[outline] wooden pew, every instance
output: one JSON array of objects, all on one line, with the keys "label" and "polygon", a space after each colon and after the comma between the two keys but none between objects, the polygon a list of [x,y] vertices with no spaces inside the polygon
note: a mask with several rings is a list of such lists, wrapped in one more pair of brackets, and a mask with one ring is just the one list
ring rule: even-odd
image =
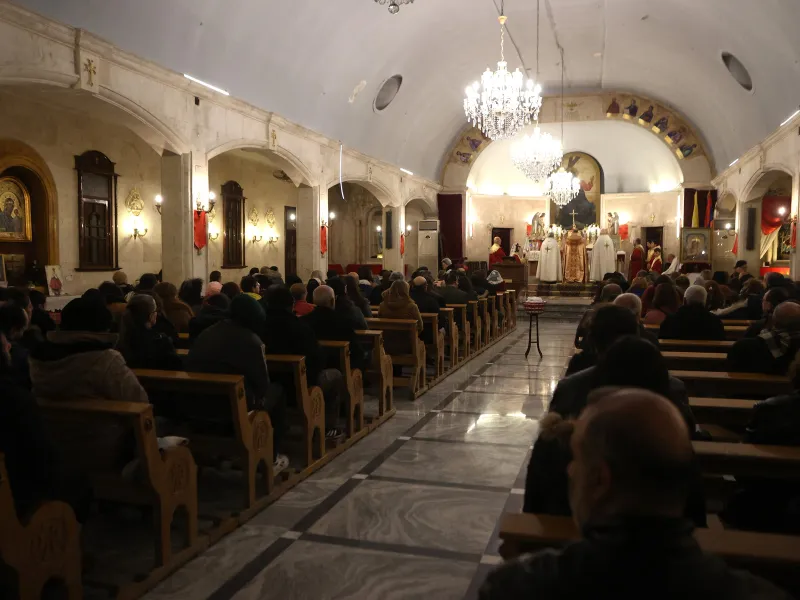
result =
[{"label": "wooden pew", "polygon": [[761,399],[792,392],[792,387],[790,380],[786,376],[769,375],[754,373],[716,372],[701,371],[671,370],[670,374],[684,382],[690,396],[709,397],[722,397],[741,396]]},{"label": "wooden pew", "polygon": [[332,359],[328,361],[328,366],[339,370],[345,378],[350,397],[348,409],[347,429],[348,437],[352,437],[364,429],[363,377],[360,369],[351,369],[350,356],[350,346],[348,341],[328,341],[320,340],[320,344],[326,352],[332,353]]},{"label": "wooden pew", "polygon": [[743,326],[748,327],[756,321],[751,320],[721,319],[723,324],[726,326]]},{"label": "wooden pew", "polygon": [[506,292],[508,299],[509,308],[511,319],[511,328],[516,327],[517,321],[517,295],[516,290],[511,289]]},{"label": "wooden pew", "polygon": [[745,444],[744,443],[706,442],[694,441],[693,445],[700,468],[704,474],[731,475],[738,477],[757,477],[777,479],[800,479],[800,447]]},{"label": "wooden pew", "polygon": [[479,313],[481,317],[482,329],[483,327],[482,333],[483,345],[485,346],[489,344],[491,340],[490,338],[491,334],[491,318],[488,306],[488,299],[484,297],[478,299],[479,307]]},{"label": "wooden pew", "polygon": [[178,333],[178,340],[174,347],[180,349],[188,349],[191,345],[190,338],[188,333]]},{"label": "wooden pew", "polygon": [[445,339],[444,332],[439,329],[439,315],[434,313],[421,313],[424,325],[423,335],[428,336],[432,339],[432,344],[426,344],[426,349],[427,355],[435,357],[435,375],[432,379],[439,379],[444,373],[444,355]]},{"label": "wooden pew", "polygon": [[490,324],[490,336],[492,342],[499,338],[500,333],[501,323],[499,323],[498,308],[498,301],[497,296],[493,294],[489,294],[486,300],[489,312]]},{"label": "wooden pew", "polygon": [[[726,340],[737,340],[743,338],[747,328],[746,326],[741,326],[727,325],[723,328],[725,329]],[[645,324],[644,327],[648,330],[657,333],[660,329],[660,325],[656,324]]]},{"label": "wooden pew", "polygon": [[316,386],[309,388],[307,381],[307,372],[305,362],[305,357],[293,355],[265,355],[269,372],[271,379],[287,384],[294,389],[295,407],[290,406],[290,417],[299,422],[303,432],[303,441],[305,466],[310,466],[317,460],[322,459],[325,454],[325,424],[324,397],[321,389]]},{"label": "wooden pew", "polygon": [[689,397],[689,405],[698,423],[705,424],[714,424],[739,433],[743,432],[752,417],[753,406],[759,401],[753,400],[719,398]]},{"label": "wooden pew", "polygon": [[423,341],[419,339],[417,331],[417,321],[405,319],[382,319],[374,318],[367,320],[369,328],[384,331],[384,344],[385,350],[392,359],[393,366],[409,366],[413,369],[411,377],[393,377],[393,386],[407,386],[412,397],[415,398],[426,390],[425,365],[426,359],[425,346]]},{"label": "wooden pew", "polygon": [[663,356],[669,369],[674,370],[701,371],[723,371],[727,369],[727,354],[723,353],[703,352],[683,352],[661,351]]},{"label": "wooden pew", "polygon": [[[795,596],[800,591],[800,581],[797,577],[797,571],[800,567],[800,538],[792,536],[751,532],[713,529],[696,529],[693,535],[703,550],[720,557],[733,567],[746,569],[769,580]],[[580,538],[579,532],[571,517],[517,513],[503,513],[499,527],[499,537],[503,542],[499,552],[507,561],[526,552],[534,552],[541,549],[559,547]]]},{"label": "wooden pew", "polygon": [[[107,400],[40,401],[39,405],[50,436],[62,455],[64,464],[69,470],[89,476],[96,499],[110,502],[152,507],[153,513],[156,567],[167,567],[171,570],[185,563],[204,548],[198,535],[197,467],[188,447],[182,446],[159,449],[152,406],[144,403],[132,403]],[[178,554],[173,556],[171,526],[177,508],[185,509],[188,546]],[[124,477],[120,468],[133,459],[139,460],[135,473]],[[134,455],[127,456],[128,449],[126,433],[131,433],[135,443]]]},{"label": "wooden pew", "polygon": [[[239,460],[244,476],[244,499],[246,507],[251,508],[257,504],[256,482],[260,463],[264,466],[263,476],[267,496],[272,492],[274,484],[274,432],[268,413],[264,411],[248,411],[245,394],[244,377],[240,375],[133,369],[134,373],[157,407],[168,402],[180,412],[178,429],[182,424],[189,428],[185,435],[191,440],[192,453],[200,464],[212,464],[217,457],[227,457]],[[232,427],[232,437],[192,431],[192,420],[207,421],[211,415],[227,416]]]},{"label": "wooden pew", "polygon": [[379,394],[379,418],[393,411],[393,381],[392,358],[385,353],[383,342],[383,332],[378,330],[357,330],[356,334],[359,341],[365,344],[370,350],[371,361],[369,371],[378,378]]},{"label": "wooden pew", "polygon": [[440,315],[446,322],[445,344],[447,351],[447,355],[450,361],[450,366],[448,370],[452,369],[464,359],[459,354],[459,345],[460,334],[455,323],[455,311],[451,308],[440,308]]},{"label": "wooden pew", "polygon": [[483,329],[482,320],[479,313],[479,302],[477,301],[468,301],[467,312],[472,315],[471,332],[472,337],[471,340],[472,351],[477,352],[483,348],[485,341],[482,337],[482,333]]},{"label": "wooden pew", "polygon": [[703,352],[722,353],[727,354],[735,342],[728,340],[723,341],[707,340],[683,340],[659,339],[659,344],[662,351],[691,352]]},{"label": "wooden pew", "polygon": [[80,527],[70,506],[61,501],[49,501],[41,503],[32,514],[25,515],[22,522],[17,515],[4,458],[0,453],[0,562],[12,571],[7,581],[0,573],[0,589],[15,592],[15,596],[21,600],[39,600],[46,584],[53,579],[64,586],[66,600],[80,600],[82,596]]},{"label": "wooden pew", "polygon": [[447,308],[453,309],[454,318],[456,322],[456,326],[459,332],[460,343],[459,348],[459,363],[469,358],[472,354],[471,345],[471,326],[467,319],[467,304],[446,304]]}]

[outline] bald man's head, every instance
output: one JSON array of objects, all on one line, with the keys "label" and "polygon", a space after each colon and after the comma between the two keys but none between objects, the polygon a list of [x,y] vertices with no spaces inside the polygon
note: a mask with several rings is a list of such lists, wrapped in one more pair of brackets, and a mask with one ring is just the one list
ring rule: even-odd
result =
[{"label": "bald man's head", "polygon": [[613,302],[616,298],[622,294],[622,289],[618,284],[610,283],[605,285],[602,289],[600,299],[601,302]]},{"label": "bald man's head", "polygon": [[334,308],[335,304],[335,296],[334,291],[330,286],[324,285],[320,285],[313,291],[313,301],[315,305],[319,307]]},{"label": "bald man's head", "polygon": [[774,309],[773,316],[774,325],[776,329],[792,329],[790,330],[800,329],[800,305],[794,302],[783,302]]},{"label": "bald man's head", "polygon": [[648,515],[679,516],[683,513],[693,472],[693,452],[687,426],[680,412],[664,397],[642,389],[629,388],[611,390],[605,395],[597,394],[578,419],[571,441],[573,457],[569,467],[570,485],[570,502],[575,520],[580,525],[621,515]]}]

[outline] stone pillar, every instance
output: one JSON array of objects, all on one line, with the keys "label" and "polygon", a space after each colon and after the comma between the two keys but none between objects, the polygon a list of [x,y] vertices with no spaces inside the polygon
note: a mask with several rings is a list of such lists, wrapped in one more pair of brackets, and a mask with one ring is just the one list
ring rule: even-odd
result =
[{"label": "stone pillar", "polygon": [[297,238],[297,275],[306,281],[310,276],[312,271],[319,270],[325,275],[328,267],[328,252],[323,257],[320,252],[320,229],[322,220],[328,222],[328,205],[327,190],[318,186],[299,189],[296,216]]},{"label": "stone pillar", "polygon": [[[405,211],[404,207],[390,206],[386,206],[383,211],[382,224],[384,235],[383,266],[387,270],[403,272],[403,259],[400,253],[400,234],[405,225]],[[392,230],[393,248],[386,248],[385,240],[387,239],[388,231],[387,220],[386,216],[388,211],[392,212],[392,221],[391,226]]]},{"label": "stone pillar", "polygon": [[192,166],[191,155],[187,153],[182,155],[169,154],[162,157],[162,172],[161,193],[164,199],[161,218],[163,279],[178,285],[193,274],[193,253],[192,231],[193,227],[192,206]]},{"label": "stone pillar", "polygon": [[[792,181],[792,198],[790,215],[797,216],[800,212],[800,177],[794,177]],[[790,260],[790,277],[795,281],[800,273],[800,256],[795,248],[792,252]]]}]

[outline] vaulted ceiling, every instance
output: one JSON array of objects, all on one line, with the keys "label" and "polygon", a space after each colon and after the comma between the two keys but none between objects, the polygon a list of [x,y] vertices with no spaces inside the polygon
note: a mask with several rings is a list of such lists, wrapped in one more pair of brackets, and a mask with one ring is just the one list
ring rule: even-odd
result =
[{"label": "vaulted ceiling", "polygon": [[[370,0],[15,0],[22,5],[63,22],[89,30],[132,52],[181,73],[188,73],[227,89],[232,95],[305,125],[360,151],[435,179],[442,159],[465,122],[462,106],[464,88],[499,59],[499,0],[417,0],[394,15]],[[718,170],[776,129],[800,103],[800,1],[788,0],[541,0],[542,29],[540,71],[545,96],[560,93],[559,46],[564,48],[568,91],[621,90],[644,94],[663,101],[683,113],[703,134]],[[509,16],[506,55],[510,68],[524,65],[533,77],[536,69],[536,0],[505,0],[505,13]],[[381,113],[373,110],[373,99],[384,79],[396,74],[403,75],[403,84],[394,102]],[[722,51],[736,55],[752,76],[753,92],[741,88],[720,59]],[[351,102],[351,96],[362,81],[367,83]]]}]

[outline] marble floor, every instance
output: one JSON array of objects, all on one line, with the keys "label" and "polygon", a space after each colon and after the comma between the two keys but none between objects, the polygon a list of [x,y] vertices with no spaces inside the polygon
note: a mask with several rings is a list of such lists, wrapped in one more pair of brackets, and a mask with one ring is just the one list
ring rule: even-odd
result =
[{"label": "marble floor", "polygon": [[527,321],[520,318],[517,330],[414,402],[398,400],[395,417],[154,589],[146,599],[279,600],[328,599],[391,600],[429,598],[440,600],[473,598],[489,570],[500,562],[496,525],[502,512],[521,510],[526,467],[540,419],[572,353],[575,322],[541,321],[542,359],[534,347],[526,360]]}]

